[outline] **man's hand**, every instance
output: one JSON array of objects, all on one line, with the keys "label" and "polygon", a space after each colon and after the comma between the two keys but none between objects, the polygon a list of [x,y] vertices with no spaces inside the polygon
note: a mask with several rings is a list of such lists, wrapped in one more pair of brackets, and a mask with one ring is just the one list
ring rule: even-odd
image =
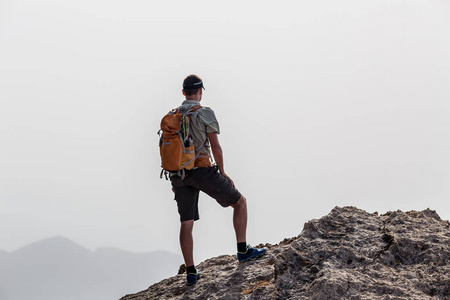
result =
[{"label": "man's hand", "polygon": [[222,173],[223,176],[229,180],[233,187],[235,187],[233,180],[226,174]]}]

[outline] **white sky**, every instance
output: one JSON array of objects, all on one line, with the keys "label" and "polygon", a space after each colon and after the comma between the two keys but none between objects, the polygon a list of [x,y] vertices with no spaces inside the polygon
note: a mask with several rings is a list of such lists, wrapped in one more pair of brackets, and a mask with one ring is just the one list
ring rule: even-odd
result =
[{"label": "white sky", "polygon": [[[198,74],[204,79],[206,89],[202,104],[214,108],[221,126],[220,138],[225,154],[226,170],[249,201],[248,242],[255,244],[262,242],[276,243],[284,238],[299,235],[305,221],[325,215],[335,206],[353,205],[371,211],[436,209],[443,219],[450,219],[450,140],[450,5],[448,1],[385,0],[375,1],[203,1],[1,0],[0,87],[0,249],[11,251],[36,240],[60,234],[92,249],[102,246],[112,246],[133,251],[168,250],[178,254],[178,215],[169,182],[159,179],[160,165],[157,132],[162,115],[182,102],[181,83],[186,74]],[[206,258],[236,251],[230,209],[223,209],[207,196],[201,196],[200,220],[195,227],[197,263]]]}]

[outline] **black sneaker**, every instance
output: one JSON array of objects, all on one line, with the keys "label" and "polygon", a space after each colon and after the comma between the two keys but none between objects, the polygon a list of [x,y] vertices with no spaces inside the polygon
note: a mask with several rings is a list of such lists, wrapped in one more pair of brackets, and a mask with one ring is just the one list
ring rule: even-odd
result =
[{"label": "black sneaker", "polygon": [[201,272],[200,271],[196,269],[196,273],[188,273],[187,276],[187,285],[189,286],[193,285],[197,282],[200,277]]},{"label": "black sneaker", "polygon": [[249,245],[247,245],[246,252],[239,252],[237,253],[237,257],[240,263],[241,263],[256,259],[262,256],[267,252],[268,248],[265,247],[261,248],[254,248]]}]

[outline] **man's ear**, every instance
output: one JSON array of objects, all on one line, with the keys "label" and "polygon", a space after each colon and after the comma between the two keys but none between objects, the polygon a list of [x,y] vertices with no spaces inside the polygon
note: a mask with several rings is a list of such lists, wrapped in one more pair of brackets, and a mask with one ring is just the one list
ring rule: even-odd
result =
[{"label": "man's ear", "polygon": [[185,97],[186,95],[184,89],[183,88],[182,93]]}]

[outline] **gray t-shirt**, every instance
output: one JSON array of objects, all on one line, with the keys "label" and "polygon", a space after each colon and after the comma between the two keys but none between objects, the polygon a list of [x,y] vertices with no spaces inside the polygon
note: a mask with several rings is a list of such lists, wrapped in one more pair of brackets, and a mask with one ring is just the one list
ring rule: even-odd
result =
[{"label": "gray t-shirt", "polygon": [[[217,120],[213,110],[208,107],[202,107],[193,113],[190,118],[191,122],[190,131],[192,137],[194,141],[194,146],[197,153],[201,153],[210,156],[209,146],[209,140],[207,134],[215,132],[219,135],[220,131],[219,124]],[[193,100],[185,100],[179,108],[181,111],[189,109],[194,106],[199,105],[201,106],[200,102]]]}]

